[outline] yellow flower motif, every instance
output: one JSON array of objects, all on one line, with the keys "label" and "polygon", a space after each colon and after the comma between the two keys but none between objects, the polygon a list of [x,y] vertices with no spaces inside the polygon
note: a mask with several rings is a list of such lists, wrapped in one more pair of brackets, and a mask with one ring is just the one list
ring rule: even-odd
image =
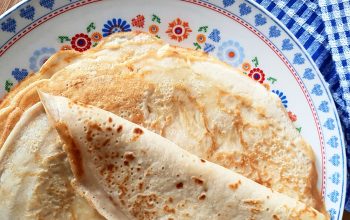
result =
[{"label": "yellow flower motif", "polygon": [[248,71],[252,68],[251,67],[250,63],[246,62],[245,62],[243,63],[242,64],[242,68],[244,71]]},{"label": "yellow flower motif", "polygon": [[159,27],[157,25],[153,24],[149,26],[149,32],[152,34],[157,34],[159,31]]},{"label": "yellow flower motif", "polygon": [[206,40],[206,36],[203,34],[198,34],[196,39],[199,44],[200,42],[200,44],[205,42]]},{"label": "yellow flower motif", "polygon": [[95,32],[91,34],[91,40],[95,42],[98,42],[103,38],[101,33],[97,32]]}]

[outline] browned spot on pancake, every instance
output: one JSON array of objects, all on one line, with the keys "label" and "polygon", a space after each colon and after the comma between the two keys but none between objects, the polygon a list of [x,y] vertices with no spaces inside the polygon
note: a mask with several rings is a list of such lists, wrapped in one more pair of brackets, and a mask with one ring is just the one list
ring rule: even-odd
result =
[{"label": "browned spot on pancake", "polygon": [[113,121],[111,117],[109,117],[108,120],[109,123],[112,123]]},{"label": "browned spot on pancake", "polygon": [[129,176],[127,175],[122,182],[122,184],[121,182],[118,186],[120,191],[119,194],[120,199],[121,199],[127,194],[128,190],[126,186],[128,181],[129,181]]},{"label": "browned spot on pancake", "polygon": [[93,139],[93,137],[92,133],[97,130],[98,131],[102,131],[102,128],[96,123],[90,123],[90,121],[87,125],[88,129],[86,134],[86,138],[90,143]]},{"label": "browned spot on pancake", "polygon": [[107,166],[107,170],[111,172],[113,170],[114,166],[113,164],[108,164]]},{"label": "browned spot on pancake", "polygon": [[239,186],[241,183],[241,182],[239,179],[238,182],[230,184],[229,183],[229,188],[232,190],[236,190]]},{"label": "browned spot on pancake", "polygon": [[164,205],[163,210],[165,211],[163,212],[169,213],[173,213],[174,214],[175,213],[175,209],[174,208],[170,208],[168,205]]},{"label": "browned spot on pancake", "polygon": [[176,184],[176,188],[178,189],[182,189],[183,188],[183,184],[184,183],[180,182]]},{"label": "browned spot on pancake", "polygon": [[119,125],[117,129],[117,132],[120,133],[122,131],[123,127],[122,125]]},{"label": "browned spot on pancake", "polygon": [[139,190],[142,190],[143,188],[144,183],[143,182],[139,182],[138,186]]},{"label": "browned spot on pancake", "polygon": [[199,185],[203,185],[204,182],[205,181],[197,177],[192,176],[194,177],[191,177],[192,181],[193,179],[195,183]]},{"label": "browned spot on pancake", "polygon": [[125,162],[123,162],[125,166],[129,166],[129,161],[125,160],[123,161]]},{"label": "browned spot on pancake", "polygon": [[246,199],[248,200],[244,200],[243,202],[244,204],[253,205],[258,205],[262,204],[262,201],[260,200]]},{"label": "browned spot on pancake", "polygon": [[124,154],[124,158],[128,161],[133,161],[135,158],[135,154],[132,152],[125,152]]},{"label": "browned spot on pancake", "polygon": [[246,200],[242,200],[243,204],[248,205],[251,212],[255,214],[257,214],[263,211],[262,203],[264,203],[260,200],[248,199]]},{"label": "browned spot on pancake", "polygon": [[168,202],[172,203],[173,202],[173,198],[171,197],[169,197],[168,200]]},{"label": "browned spot on pancake", "polygon": [[131,140],[131,141],[135,141],[143,134],[143,130],[139,128],[135,128],[133,132],[135,133],[133,134],[135,134]]},{"label": "browned spot on pancake", "polygon": [[102,129],[98,123],[89,123],[88,125],[90,129],[100,131],[102,131]]},{"label": "browned spot on pancake", "polygon": [[280,218],[276,215],[275,214],[272,216],[274,220],[280,220]]},{"label": "browned spot on pancake", "polygon": [[78,146],[76,144],[69,132],[68,127],[66,124],[60,122],[55,124],[55,126],[59,134],[65,145],[64,147],[65,147],[72,169],[72,170],[78,180],[80,178],[84,175],[84,171],[82,158],[81,153]]},{"label": "browned spot on pancake", "polygon": [[141,135],[143,134],[143,130],[139,128],[135,128],[133,132],[136,134]]},{"label": "browned spot on pancake", "polygon": [[107,139],[102,143],[102,147],[106,146],[109,142],[110,140],[111,139]]},{"label": "browned spot on pancake", "polygon": [[200,159],[201,162],[205,163],[206,161],[204,159]]},{"label": "browned spot on pancake", "polygon": [[132,73],[134,71],[134,67],[132,65],[128,65],[127,67]]},{"label": "browned spot on pancake", "polygon": [[111,127],[107,127],[106,130],[110,132],[111,130],[112,132],[112,128]]},{"label": "browned spot on pancake", "polygon": [[206,194],[205,193],[201,193],[199,197],[197,198],[200,200],[205,200],[206,198]]},{"label": "browned spot on pancake", "polygon": [[131,214],[138,219],[154,219],[157,217],[156,214],[157,213],[154,209],[156,208],[155,205],[159,199],[157,195],[153,194],[148,194],[150,195],[137,195],[137,196],[134,202],[131,207]]},{"label": "browned spot on pancake", "polygon": [[89,129],[86,134],[86,137],[87,141],[91,142],[93,140],[92,135],[92,130]]},{"label": "browned spot on pancake", "polygon": [[168,218],[168,220],[175,220],[172,218]]}]

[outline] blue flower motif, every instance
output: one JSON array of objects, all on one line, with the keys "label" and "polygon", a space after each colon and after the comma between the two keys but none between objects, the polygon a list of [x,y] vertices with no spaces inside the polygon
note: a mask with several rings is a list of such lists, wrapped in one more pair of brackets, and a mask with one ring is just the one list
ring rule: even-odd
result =
[{"label": "blue flower motif", "polygon": [[281,31],[274,25],[275,26],[271,26],[269,30],[269,37],[271,38],[275,37],[279,37],[281,35]]},{"label": "blue flower motif", "polygon": [[311,71],[313,70],[309,68],[306,68],[303,75],[303,78],[310,80],[314,79],[315,74]]},{"label": "blue flower motif", "polygon": [[323,90],[321,89],[321,85],[317,84],[315,84],[311,92],[311,93],[316,95],[317,96],[321,96],[323,94]]},{"label": "blue flower motif", "polygon": [[13,75],[13,76],[18,82],[23,80],[28,74],[28,70],[24,69],[15,68],[12,72],[11,74]]},{"label": "blue flower motif", "polygon": [[211,44],[207,43],[205,43],[204,50],[203,48],[204,52],[208,53],[213,51],[215,48],[215,46]]},{"label": "blue flower motif", "polygon": [[278,90],[272,90],[272,92],[276,94],[281,100],[281,101],[285,108],[289,107],[288,106],[288,102],[287,98],[284,94],[284,93]]},{"label": "blue flower motif", "polygon": [[330,214],[331,220],[334,220],[335,219],[335,215],[337,214],[336,210],[333,208],[332,208],[328,210],[329,214]]},{"label": "blue flower motif", "polygon": [[282,50],[292,50],[294,46],[293,45],[290,40],[291,39],[284,39],[282,42]]},{"label": "blue flower motif", "polygon": [[49,9],[52,10],[53,6],[55,2],[54,0],[40,0],[39,3],[41,6]]},{"label": "blue flower motif", "polygon": [[113,20],[109,20],[104,24],[104,28],[102,29],[103,35],[104,37],[108,36],[113,33],[118,32],[126,32],[131,31],[131,26],[124,20],[120,18],[116,19],[116,18],[111,19]]},{"label": "blue flower motif", "polygon": [[223,3],[224,7],[228,7],[232,5],[233,3],[234,5],[235,0],[223,0]]},{"label": "blue flower motif", "polygon": [[217,55],[219,59],[235,67],[239,66],[243,61],[244,57],[245,57],[243,48],[242,48],[238,42],[231,40],[225,42],[218,47],[218,51]]},{"label": "blue flower motif", "polygon": [[295,64],[299,64],[299,65],[304,63],[305,61],[305,59],[303,58],[301,53],[296,53],[294,56],[293,63]]},{"label": "blue flower motif", "polygon": [[208,38],[209,38],[215,42],[219,42],[221,39],[220,35],[220,31],[217,29],[213,29],[211,33],[209,34]]},{"label": "blue flower motif", "polygon": [[250,12],[251,14],[251,7],[250,7],[246,5],[248,4],[244,3],[240,5],[239,6],[240,10],[240,14],[241,16],[248,15]]},{"label": "blue flower motif", "polygon": [[42,65],[51,57],[51,55],[55,53],[57,51],[53,48],[48,48],[44,47],[42,48],[34,51],[34,52],[30,58],[29,60],[30,64],[30,70],[37,72]]},{"label": "blue flower motif", "polygon": [[330,118],[328,118],[324,124],[324,128],[325,127],[330,130],[334,130],[335,126],[334,123],[334,119]]},{"label": "blue flower motif", "polygon": [[337,148],[338,146],[338,138],[336,136],[332,136],[328,141],[327,144],[328,144],[333,148]]},{"label": "blue flower motif", "polygon": [[340,183],[340,174],[337,172],[335,173],[330,177],[329,178],[332,182],[333,183],[337,185]]},{"label": "blue flower motif", "polygon": [[339,193],[340,192],[333,190],[335,191],[333,191],[329,194],[328,195],[328,196],[333,203],[336,203],[338,201]]},{"label": "blue flower motif", "polygon": [[322,101],[321,104],[320,104],[318,109],[323,112],[325,112],[323,113],[329,112],[328,102],[326,101]]},{"label": "blue flower motif", "polygon": [[35,12],[35,8],[33,6],[27,5],[26,7],[21,9],[20,12],[20,16],[23,18],[30,19],[28,20],[33,20],[34,18]]},{"label": "blue flower motif", "polygon": [[330,159],[329,161],[334,165],[332,166],[339,166],[340,162],[339,159],[340,161],[340,156],[338,154],[334,154]]},{"label": "blue flower motif", "polygon": [[15,20],[12,18],[8,18],[7,20],[1,23],[1,29],[4,31],[11,32],[15,33],[16,31],[16,20]]},{"label": "blue flower motif", "polygon": [[255,25],[257,26],[261,26],[265,24],[266,22],[266,18],[261,15],[263,14],[257,14],[255,17]]}]

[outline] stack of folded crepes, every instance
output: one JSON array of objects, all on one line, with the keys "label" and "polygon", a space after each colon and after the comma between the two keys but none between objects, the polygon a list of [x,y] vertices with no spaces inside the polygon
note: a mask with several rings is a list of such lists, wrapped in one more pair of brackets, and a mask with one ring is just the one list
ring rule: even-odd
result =
[{"label": "stack of folded crepes", "polygon": [[[0,106],[0,219],[328,219],[322,199],[317,188],[317,176],[312,149],[295,129],[278,97],[261,85],[227,65],[201,52],[170,46],[150,35],[138,32],[112,34],[96,47],[83,53],[61,51],[51,57],[38,73],[26,79],[5,97]],[[37,91],[41,90],[41,100]]]}]

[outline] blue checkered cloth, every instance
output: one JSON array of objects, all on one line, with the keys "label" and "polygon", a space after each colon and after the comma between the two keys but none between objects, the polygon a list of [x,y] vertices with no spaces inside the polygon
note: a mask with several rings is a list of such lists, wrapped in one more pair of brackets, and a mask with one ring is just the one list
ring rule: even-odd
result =
[{"label": "blue checkered cloth", "polygon": [[[341,1],[343,0],[277,0],[254,0],[279,19],[296,37],[306,49],[320,70],[328,84],[336,105],[344,131],[345,138],[347,143],[347,162],[348,170],[350,170],[350,76],[350,5],[349,0]],[[350,211],[350,182],[348,180],[347,191],[347,196],[345,204],[345,209]],[[348,179],[350,180],[350,176],[348,171]]]}]

